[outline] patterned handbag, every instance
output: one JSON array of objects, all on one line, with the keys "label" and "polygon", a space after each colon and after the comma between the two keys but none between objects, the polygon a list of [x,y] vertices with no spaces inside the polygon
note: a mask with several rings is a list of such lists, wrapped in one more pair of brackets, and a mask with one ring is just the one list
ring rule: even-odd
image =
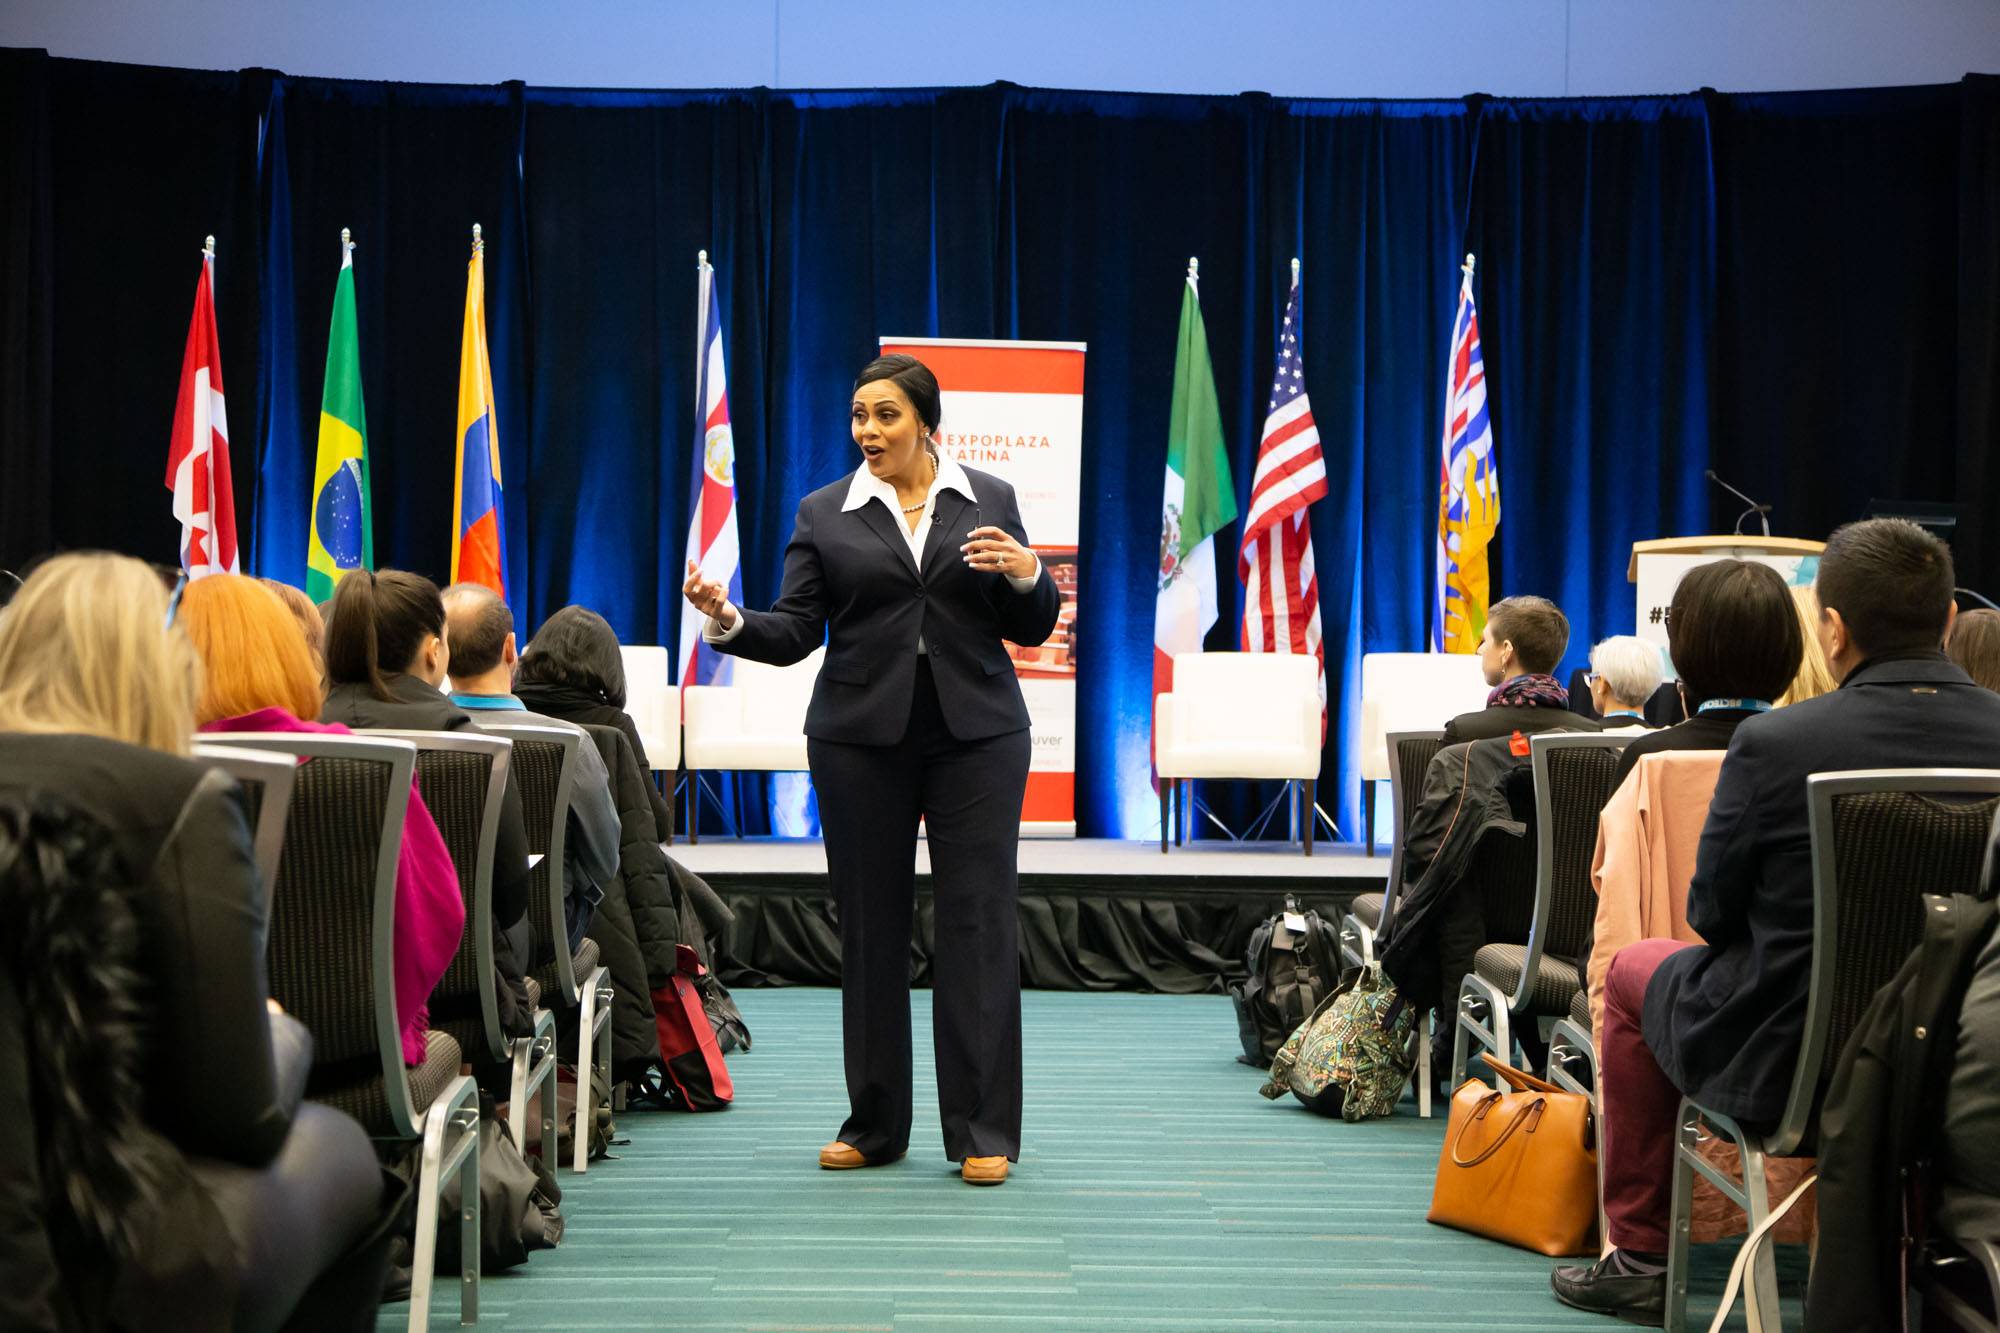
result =
[{"label": "patterned handbag", "polygon": [[1295,1030],[1280,1049],[1260,1094],[1274,1100],[1288,1090],[1308,1109],[1352,1122],[1387,1116],[1393,1111],[1414,1070],[1412,1039],[1417,1013],[1382,975],[1378,962],[1352,971],[1326,1000]]}]

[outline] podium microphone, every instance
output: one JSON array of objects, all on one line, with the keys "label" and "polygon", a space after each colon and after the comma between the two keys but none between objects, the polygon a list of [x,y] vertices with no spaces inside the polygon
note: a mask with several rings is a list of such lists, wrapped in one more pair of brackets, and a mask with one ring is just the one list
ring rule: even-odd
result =
[{"label": "podium microphone", "polygon": [[1741,529],[1742,521],[1753,513],[1758,515],[1762,528],[1762,535],[1768,538],[1770,534],[1768,515],[1772,507],[1768,504],[1756,502],[1747,495],[1721,479],[1713,469],[1706,469],[1705,474],[1707,479],[1735,497],[1742,500],[1750,507],[1739,516],[1733,529],[1734,535],[1742,535]]}]

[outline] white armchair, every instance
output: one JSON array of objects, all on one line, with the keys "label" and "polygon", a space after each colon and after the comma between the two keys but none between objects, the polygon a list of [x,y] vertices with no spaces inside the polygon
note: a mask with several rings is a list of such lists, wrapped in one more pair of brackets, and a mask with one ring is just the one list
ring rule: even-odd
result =
[{"label": "white armchair", "polygon": [[681,696],[670,680],[670,653],[665,647],[628,645],[621,647],[627,694],[626,711],[635,723],[651,769],[671,773],[679,770],[681,755]]},{"label": "white armchair", "polygon": [[683,691],[683,756],[688,772],[688,830],[690,843],[698,841],[698,774],[700,770],[804,771],[809,768],[803,723],[825,652],[823,645],[794,666],[779,668],[739,658],[735,659],[732,686],[690,686]]},{"label": "white armchair", "polygon": [[1190,808],[1181,784],[1192,778],[1277,779],[1301,781],[1307,810],[1303,850],[1310,857],[1313,844],[1313,787],[1321,762],[1321,711],[1314,658],[1288,653],[1177,653],[1171,690],[1157,697],[1154,728],[1155,764],[1160,781],[1162,853],[1167,851],[1170,817],[1177,794],[1182,835]]},{"label": "white armchair", "polygon": [[1390,733],[1436,730],[1452,717],[1482,708],[1488,691],[1477,654],[1437,653],[1373,653],[1362,656],[1362,712],[1360,766],[1364,807],[1364,838],[1369,856],[1375,852],[1376,784],[1392,776],[1386,738]]}]

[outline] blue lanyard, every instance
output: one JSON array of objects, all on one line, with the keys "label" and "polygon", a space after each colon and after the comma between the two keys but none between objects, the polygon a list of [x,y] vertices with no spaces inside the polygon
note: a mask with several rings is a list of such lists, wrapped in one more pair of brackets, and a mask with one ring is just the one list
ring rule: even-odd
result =
[{"label": "blue lanyard", "polygon": [[1718,710],[1743,710],[1762,713],[1773,710],[1773,703],[1761,699],[1747,698],[1715,698],[1703,702],[1698,708],[1698,713],[1705,713]]}]

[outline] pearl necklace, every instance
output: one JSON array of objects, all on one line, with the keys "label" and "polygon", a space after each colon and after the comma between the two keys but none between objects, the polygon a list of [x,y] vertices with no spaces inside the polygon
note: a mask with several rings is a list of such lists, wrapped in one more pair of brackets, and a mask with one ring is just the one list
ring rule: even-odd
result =
[{"label": "pearl necklace", "polygon": [[[928,494],[925,499],[914,504],[901,507],[901,512],[906,515],[918,512],[928,503]],[[936,453],[930,453],[930,460],[932,467],[932,481],[934,484],[938,473],[938,465]]]}]

